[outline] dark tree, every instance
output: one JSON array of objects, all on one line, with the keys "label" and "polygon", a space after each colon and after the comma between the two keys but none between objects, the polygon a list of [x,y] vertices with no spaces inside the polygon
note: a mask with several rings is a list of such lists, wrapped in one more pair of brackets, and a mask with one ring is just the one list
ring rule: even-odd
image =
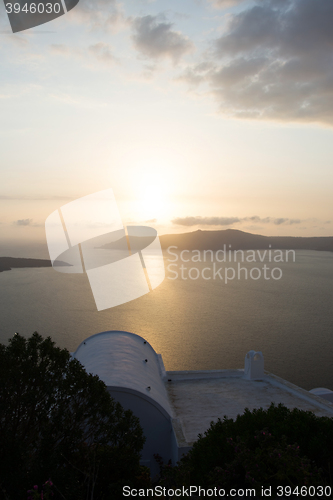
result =
[{"label": "dark tree", "polygon": [[139,457],[145,440],[138,419],[130,411],[126,411],[112,399],[104,384],[98,377],[87,373],[78,360],[72,359],[68,350],[56,347],[50,337],[43,339],[37,332],[27,339],[16,333],[7,346],[0,344],[0,489],[4,498],[19,500],[27,498],[27,490],[34,485],[42,484],[50,478],[54,484],[55,497],[70,500],[116,498],[123,484],[132,484],[135,477],[140,474]]}]

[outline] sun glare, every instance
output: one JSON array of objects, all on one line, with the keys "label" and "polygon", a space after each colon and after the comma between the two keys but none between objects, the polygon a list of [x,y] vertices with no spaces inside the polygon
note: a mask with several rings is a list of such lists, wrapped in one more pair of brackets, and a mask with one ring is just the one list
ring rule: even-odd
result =
[{"label": "sun glare", "polygon": [[149,150],[150,151],[133,149],[128,152],[127,156],[122,159],[121,181],[115,191],[123,219],[132,223],[145,223],[149,221],[158,225],[162,225],[169,222],[174,216],[175,205],[178,194],[179,186],[184,186],[185,181],[182,169],[187,160],[175,152],[158,148]]},{"label": "sun glare", "polygon": [[133,171],[131,190],[133,194],[132,203],[132,209],[135,213],[135,219],[138,221],[144,221],[154,219],[168,218],[168,214],[170,206],[170,200],[172,188],[172,175],[170,171],[170,166],[166,165],[161,159],[154,161],[151,157],[149,160],[137,162]]},{"label": "sun glare", "polygon": [[143,181],[139,187],[137,202],[138,215],[140,215],[143,219],[147,219],[163,217],[168,209],[168,191],[166,185],[160,181],[153,179],[151,182],[147,181],[148,182]]}]

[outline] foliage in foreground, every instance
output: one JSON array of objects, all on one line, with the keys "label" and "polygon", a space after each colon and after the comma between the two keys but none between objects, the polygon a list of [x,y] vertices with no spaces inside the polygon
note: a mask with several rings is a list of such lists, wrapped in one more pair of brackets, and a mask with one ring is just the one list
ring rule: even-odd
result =
[{"label": "foliage in foreground", "polygon": [[180,462],[176,467],[166,466],[162,468],[162,484],[170,488],[193,485],[209,488],[236,488],[289,486],[332,485],[331,473],[333,464],[333,419],[316,416],[312,413],[296,409],[290,410],[280,403],[277,407],[273,402],[268,409],[245,410],[244,414],[237,417],[235,421],[226,417],[212,424],[204,435],[200,435],[190,452]]},{"label": "foliage in foreground", "polygon": [[0,492],[4,499],[25,500],[32,485],[43,485],[50,477],[53,483],[54,499],[63,498],[70,500],[116,498],[123,484],[132,484],[140,474],[139,459],[144,440],[143,432],[136,417],[130,411],[126,411],[112,399],[104,384],[98,377],[87,373],[81,364],[70,356],[68,350],[58,348],[50,338],[44,339],[36,331],[28,340],[17,334],[10,340],[8,346],[0,344]]}]

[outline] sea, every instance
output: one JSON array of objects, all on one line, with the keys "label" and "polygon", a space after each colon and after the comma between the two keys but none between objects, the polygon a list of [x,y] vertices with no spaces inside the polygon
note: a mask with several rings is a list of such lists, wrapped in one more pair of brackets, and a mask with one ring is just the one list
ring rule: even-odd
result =
[{"label": "sea", "polygon": [[[86,274],[63,274],[51,268],[24,268],[0,273],[0,342],[5,344],[17,332],[27,337],[36,331],[45,337],[50,336],[58,346],[73,352],[84,339],[99,332],[113,330],[133,332],[147,340],[162,357],[167,370],[206,370],[243,368],[245,355],[250,350],[262,351],[266,370],[307,390],[318,387],[323,387],[333,390],[333,252],[297,251],[293,254],[276,256],[262,253],[251,257],[230,252],[226,262],[221,262],[221,255],[201,252],[196,254],[164,251],[166,278],[157,288],[136,300],[102,311],[97,310]],[[100,250],[105,258],[107,250]]]}]

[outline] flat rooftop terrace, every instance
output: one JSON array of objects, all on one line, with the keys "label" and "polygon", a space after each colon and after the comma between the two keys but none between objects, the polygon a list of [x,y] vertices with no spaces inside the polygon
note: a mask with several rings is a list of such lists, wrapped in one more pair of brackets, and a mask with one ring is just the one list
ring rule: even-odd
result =
[{"label": "flat rooftop terrace", "polygon": [[258,408],[267,409],[273,401],[277,404],[281,403],[291,409],[296,408],[312,412],[318,416],[333,417],[333,404],[326,400],[292,384],[272,374],[265,372],[263,378],[259,380],[250,380],[244,379],[244,369],[237,370],[185,371],[167,371],[165,384],[173,413],[173,418],[178,420],[177,433],[178,444],[183,447],[192,446],[197,439],[199,433],[203,434],[209,427],[211,422],[226,416],[234,419],[246,409],[252,410]]}]

